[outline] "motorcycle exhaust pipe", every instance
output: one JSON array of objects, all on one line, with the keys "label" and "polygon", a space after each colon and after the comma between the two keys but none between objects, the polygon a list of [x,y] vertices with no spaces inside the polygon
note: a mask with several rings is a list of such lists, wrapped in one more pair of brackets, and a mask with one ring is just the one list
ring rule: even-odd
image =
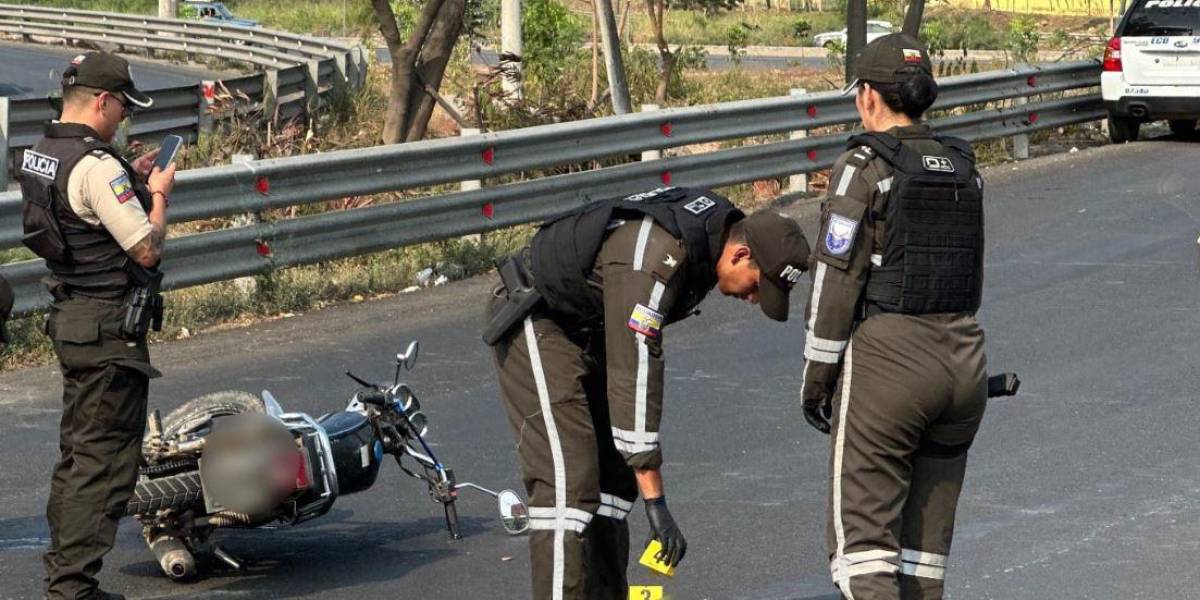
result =
[{"label": "motorcycle exhaust pipe", "polygon": [[150,543],[150,548],[159,562],[161,568],[166,575],[175,580],[185,580],[195,575],[197,571],[195,558],[181,539],[168,536],[162,536]]}]

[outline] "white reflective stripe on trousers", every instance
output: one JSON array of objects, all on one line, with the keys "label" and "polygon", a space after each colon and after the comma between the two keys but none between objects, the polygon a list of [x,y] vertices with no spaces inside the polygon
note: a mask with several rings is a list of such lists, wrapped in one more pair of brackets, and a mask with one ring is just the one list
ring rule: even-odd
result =
[{"label": "white reflective stripe on trousers", "polygon": [[918,577],[934,579],[945,579],[945,567],[948,557],[945,555],[908,549],[902,549],[901,554],[902,565],[901,570],[904,574]]},{"label": "white reflective stripe on trousers", "polygon": [[[842,518],[842,477],[847,414],[853,373],[853,343],[851,340],[846,350],[842,384],[840,392],[839,409],[834,436],[832,475],[832,516],[836,545],[834,561],[840,564],[845,564],[846,556],[845,551],[846,543],[844,525]],[[834,580],[848,600],[854,600],[849,583],[850,576],[844,570],[840,570]]]},{"label": "white reflective stripe on trousers", "polygon": [[[524,324],[524,332],[540,404],[553,461],[555,502],[552,526],[554,532],[553,555],[552,600],[563,600],[564,594],[565,564],[565,530],[570,527],[566,515],[566,468],[560,439],[551,406],[547,383],[537,343],[532,318],[526,317]],[[531,529],[537,523],[546,521],[531,518]],[[531,517],[535,507],[530,507]]]},{"label": "white reflective stripe on trousers", "polygon": [[530,528],[536,530],[553,530],[557,527],[560,520],[562,520],[566,529],[582,533],[593,517],[592,513],[580,509],[569,507],[560,510],[554,507],[529,507]]},{"label": "white reflective stripe on trousers", "polygon": [[835,557],[830,564],[831,574],[835,582],[849,596],[849,579],[856,576],[874,573],[888,573],[893,574],[899,571],[897,552],[880,549],[848,553]]}]

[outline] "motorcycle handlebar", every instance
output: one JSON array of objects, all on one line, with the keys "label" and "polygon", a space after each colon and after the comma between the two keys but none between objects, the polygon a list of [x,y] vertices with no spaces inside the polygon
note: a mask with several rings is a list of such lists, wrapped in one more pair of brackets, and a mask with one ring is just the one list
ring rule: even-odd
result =
[{"label": "motorcycle handlebar", "polygon": [[364,404],[370,404],[382,407],[388,403],[388,398],[386,392],[378,390],[366,390],[364,391],[360,391],[357,395],[359,401]]}]

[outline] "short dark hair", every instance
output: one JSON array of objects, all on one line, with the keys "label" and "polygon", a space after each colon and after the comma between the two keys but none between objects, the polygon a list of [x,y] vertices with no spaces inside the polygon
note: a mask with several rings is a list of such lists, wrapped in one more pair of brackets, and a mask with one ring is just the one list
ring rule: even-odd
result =
[{"label": "short dark hair", "polygon": [[935,101],[938,94],[938,86],[932,75],[922,69],[915,67],[907,67],[900,72],[905,76],[904,82],[896,83],[884,83],[867,81],[871,88],[879,92],[885,104],[893,111],[904,114],[914,120],[919,120]]},{"label": "short dark hair", "polygon": [[725,243],[733,242],[738,243],[745,243],[747,239],[745,230],[744,219],[740,219],[727,226],[724,238]]},{"label": "short dark hair", "polygon": [[63,100],[65,105],[72,105],[86,101],[91,97],[103,91],[99,89],[81,85],[71,85],[63,88]]}]

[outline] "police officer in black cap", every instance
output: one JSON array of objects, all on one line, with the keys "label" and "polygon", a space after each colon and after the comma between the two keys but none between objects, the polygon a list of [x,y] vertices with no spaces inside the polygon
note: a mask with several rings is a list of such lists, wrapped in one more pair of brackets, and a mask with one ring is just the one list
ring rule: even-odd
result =
[{"label": "police officer in black cap", "polygon": [[867,133],[851,138],[848,151],[836,161],[822,208],[822,224],[814,249],[813,287],[807,309],[803,403],[807,422],[832,437],[828,538],[832,577],[846,599],[941,598],[959,492],[964,478],[967,452],[982,419],[986,398],[984,335],[973,315],[980,305],[983,259],[982,185],[969,144],[962,140],[938,135],[919,120],[935,100],[937,88],[925,47],[907,35],[893,34],[871,41],[858,56],[858,77],[845,91],[856,90],[856,104]]},{"label": "police officer in black cap", "polygon": [[517,444],[517,454],[530,503],[533,598],[541,600],[627,599],[626,571],[630,549],[626,518],[641,493],[653,537],[663,543],[662,560],[671,565],[680,563],[688,545],[667,504],[660,468],[663,460],[659,434],[664,394],[664,327],[691,315],[714,285],[724,294],[759,304],[768,317],[780,321],[787,320],[789,291],[807,269],[809,246],[797,222],[771,211],[745,216],[724,197],[705,189],[665,188],[616,200],[596,202],[543,226],[525,251],[500,263],[501,285],[494,294],[485,341],[494,346],[502,397]]},{"label": "police officer in black cap", "polygon": [[24,244],[45,260],[51,275],[45,280],[53,298],[46,326],[60,363],[64,384],[59,446],[61,454],[53,473],[47,511],[52,541],[44,559],[47,576],[46,597],[51,600],[114,600],[124,596],[100,591],[96,577],[104,556],[112,547],[118,523],[135,486],[145,419],[149,378],[160,376],[150,363],[145,337],[153,321],[161,321],[160,263],[166,231],[166,210],[174,179],[174,164],[163,170],[153,166],[154,152],[129,164],[109,145],[120,124],[136,108],[148,108],[153,101],[134,86],[128,62],[116,55],[96,52],[77,56],[63,74],[62,118],[46,125],[44,138],[22,156],[20,174],[24,208]]}]

